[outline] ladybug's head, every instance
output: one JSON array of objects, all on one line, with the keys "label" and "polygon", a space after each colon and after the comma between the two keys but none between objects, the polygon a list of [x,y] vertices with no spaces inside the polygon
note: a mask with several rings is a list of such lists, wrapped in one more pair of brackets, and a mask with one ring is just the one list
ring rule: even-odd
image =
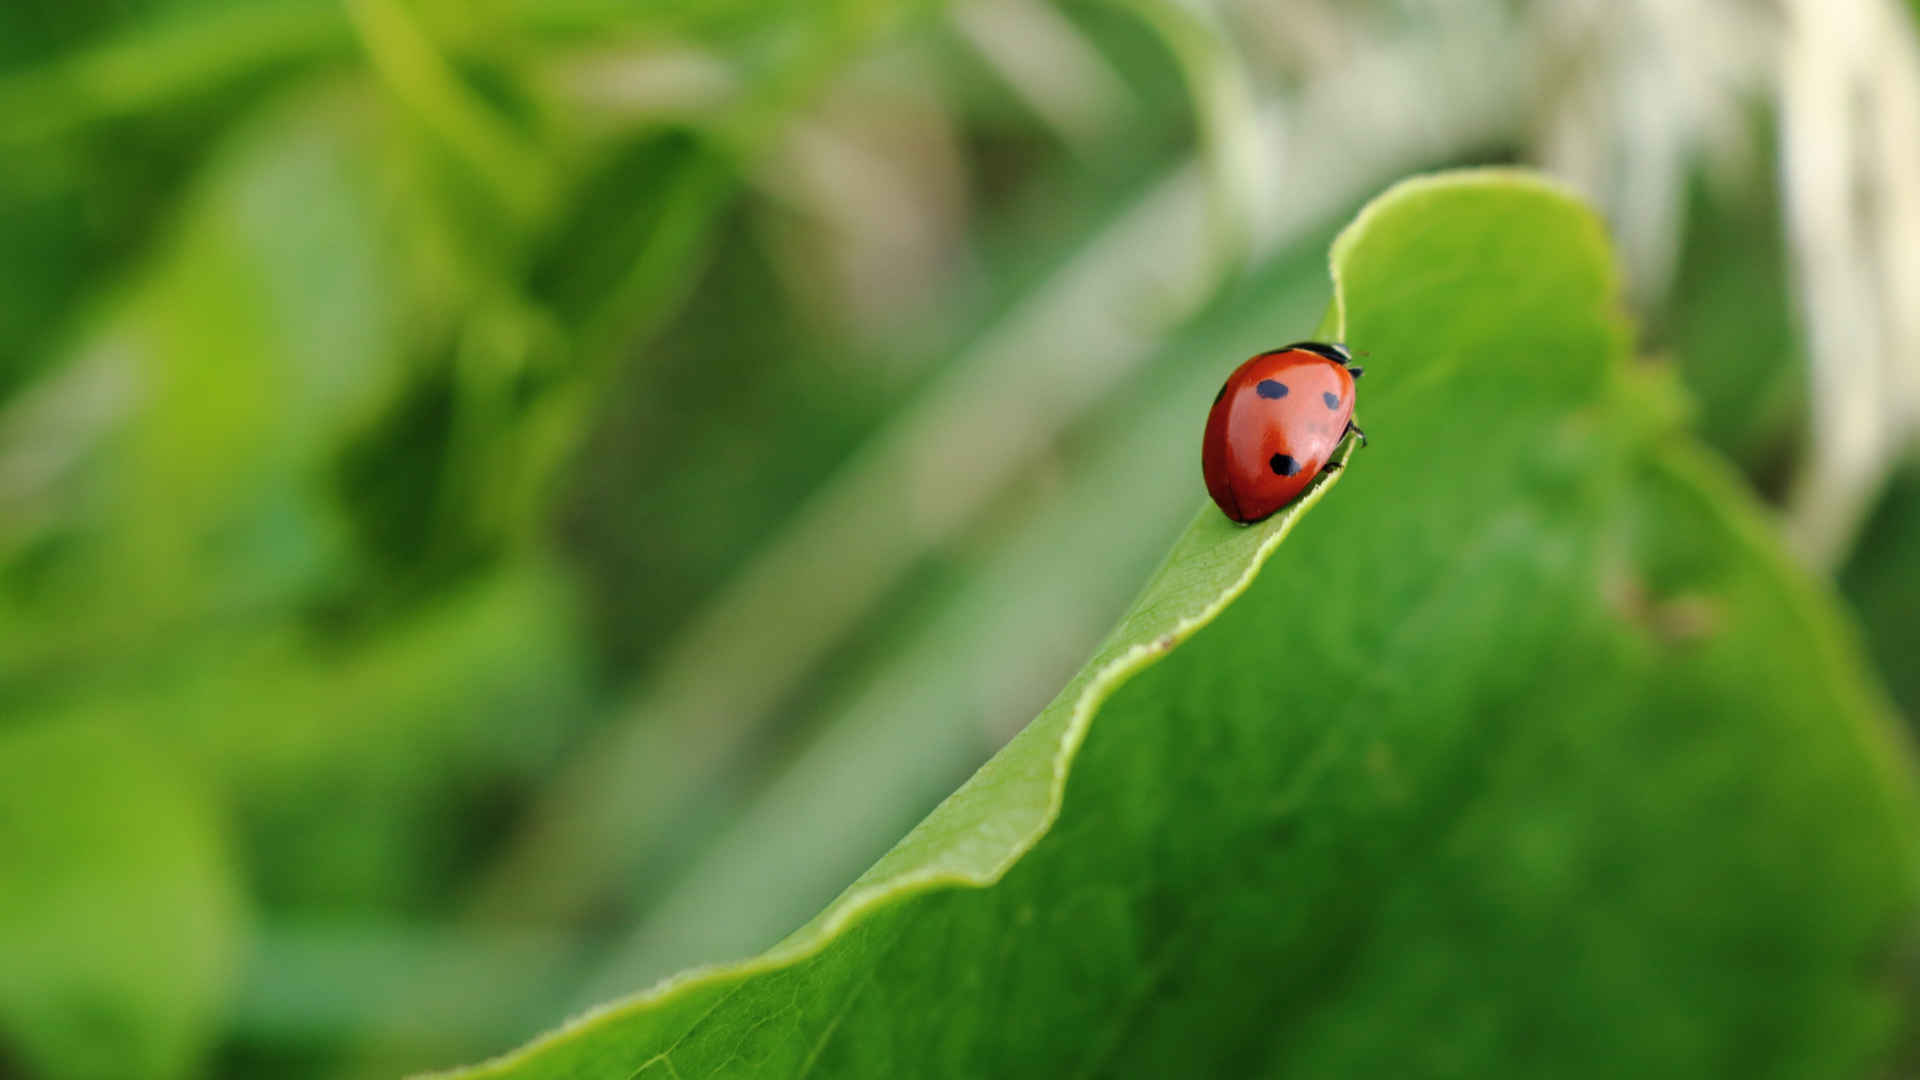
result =
[{"label": "ladybug's head", "polygon": [[[1351,351],[1344,344],[1304,341],[1290,344],[1277,351],[1281,352],[1298,349],[1312,353],[1344,366],[1350,366],[1353,358]],[[1360,372],[1356,369],[1353,373],[1357,376]]]}]

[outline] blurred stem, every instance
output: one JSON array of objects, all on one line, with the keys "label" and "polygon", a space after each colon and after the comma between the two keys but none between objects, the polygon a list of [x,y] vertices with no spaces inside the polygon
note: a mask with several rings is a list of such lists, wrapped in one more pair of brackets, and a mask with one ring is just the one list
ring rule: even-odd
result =
[{"label": "blurred stem", "polygon": [[[702,243],[739,193],[736,178],[778,138],[791,114],[809,105],[833,76],[927,5],[921,0],[843,0],[834,16],[797,28],[791,36],[804,44],[785,49],[775,71],[754,80],[750,91],[697,131],[698,145],[674,167],[673,175],[638,210],[654,223],[623,272],[582,314],[575,337],[572,375],[522,420],[511,473],[524,481],[516,487],[533,501],[546,498],[548,483],[591,425],[587,419],[605,398],[624,358],[662,328],[697,281]],[[514,519],[533,522],[537,516],[525,513]]]},{"label": "blurred stem", "polygon": [[735,194],[732,164],[715,155],[702,153],[681,167],[658,203],[646,212],[659,215],[659,227],[636,255],[627,272],[590,311],[576,336],[574,374],[517,421],[519,438],[512,440],[518,460],[501,463],[500,474],[523,479],[507,520],[527,523],[530,543],[543,543],[545,522],[534,509],[550,497],[550,483],[593,425],[592,418],[622,371],[623,345],[648,340],[661,329],[696,283],[705,260],[702,243]]},{"label": "blurred stem", "polygon": [[[163,110],[186,98],[217,90],[276,66],[347,55],[356,42],[356,30],[346,6],[326,0],[285,0],[281,2],[212,7],[132,29],[28,69],[0,76],[0,146],[59,138],[103,120]],[[598,29],[638,32],[663,21],[658,12],[637,12],[620,3],[553,7],[530,5],[512,15],[515,25],[526,32],[577,36]]]},{"label": "blurred stem", "polygon": [[661,222],[650,243],[639,252],[626,272],[590,312],[579,334],[581,346],[594,368],[592,393],[596,396],[608,389],[604,384],[614,365],[607,361],[625,344],[653,336],[695,282],[700,242],[735,196],[738,162],[703,147],[688,157],[656,203],[645,209]]},{"label": "blurred stem", "polygon": [[1216,272],[1222,280],[1246,264],[1264,231],[1263,210],[1270,193],[1263,178],[1266,166],[1265,137],[1259,123],[1253,91],[1244,66],[1224,27],[1209,12],[1175,0],[1109,0],[1114,6],[1134,13],[1168,46],[1186,82],[1198,125],[1199,158],[1207,179],[1211,244],[1217,258]]},{"label": "blurred stem", "polygon": [[439,50],[424,28],[398,0],[347,0],[347,12],[376,70],[402,101],[476,172],[523,224],[540,218],[558,192],[558,178],[538,148],[502,121],[495,111],[475,94]]},{"label": "blurred stem", "polygon": [[945,6],[934,0],[829,0],[830,12],[794,28],[789,39],[764,60],[748,94],[731,109],[716,128],[717,137],[746,158],[774,143],[787,119],[801,106],[809,105],[822,87],[878,42],[896,35],[912,17]]},{"label": "blurred stem", "polygon": [[1060,8],[1042,0],[975,0],[954,10],[954,24],[1012,92],[1078,156],[1091,161],[1128,106],[1136,104],[1132,91],[1112,64]]},{"label": "blurred stem", "polygon": [[352,43],[351,29],[335,4],[302,4],[235,6],[168,21],[0,79],[0,145],[21,144],[62,136],[97,120],[162,109],[188,97],[229,85],[267,68],[345,51]]}]

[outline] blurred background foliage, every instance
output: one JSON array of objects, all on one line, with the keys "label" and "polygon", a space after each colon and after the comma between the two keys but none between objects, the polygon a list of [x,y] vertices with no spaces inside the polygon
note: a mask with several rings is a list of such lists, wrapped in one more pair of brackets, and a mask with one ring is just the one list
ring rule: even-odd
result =
[{"label": "blurred background foliage", "polygon": [[[1596,200],[1620,242],[1645,361],[1679,371],[1701,430],[1779,510],[1789,538],[1846,596],[1901,710],[1920,716],[1920,478],[1911,451],[1920,408],[1920,75],[1911,9],[1888,3],[1139,0],[714,0],[691,4],[410,0],[23,0],[0,10],[0,1076],[376,1076],[481,1057],[687,964],[751,954],[811,915],[1028,719],[1086,656],[1200,501],[1194,441],[1219,374],[1250,352],[1305,335],[1326,305],[1325,243],[1361,200],[1407,171],[1490,161],[1544,166]],[[1258,339],[1227,312],[1262,311]]]}]

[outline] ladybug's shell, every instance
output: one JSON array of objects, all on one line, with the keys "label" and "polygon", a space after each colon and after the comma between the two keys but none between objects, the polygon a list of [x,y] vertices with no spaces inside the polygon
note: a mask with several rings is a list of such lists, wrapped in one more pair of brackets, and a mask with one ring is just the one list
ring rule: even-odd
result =
[{"label": "ladybug's shell", "polygon": [[1244,524],[1264,519],[1296,498],[1321,471],[1345,435],[1354,408],[1355,382],[1345,365],[1298,347],[1256,355],[1235,370],[1217,395],[1206,424],[1202,452],[1203,473],[1210,496],[1230,519]]}]

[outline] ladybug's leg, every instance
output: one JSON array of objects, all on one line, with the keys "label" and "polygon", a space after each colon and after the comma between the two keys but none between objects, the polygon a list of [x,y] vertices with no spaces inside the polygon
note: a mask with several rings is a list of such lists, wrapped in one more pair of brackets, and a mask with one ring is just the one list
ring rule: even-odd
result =
[{"label": "ladybug's leg", "polygon": [[1331,460],[1324,465],[1321,471],[1323,474],[1333,472],[1343,467],[1342,462],[1335,460]]},{"label": "ladybug's leg", "polygon": [[1349,420],[1345,430],[1358,435],[1363,447],[1367,445],[1367,437],[1365,432],[1356,424]]},{"label": "ladybug's leg", "polygon": [[1355,365],[1348,368],[1351,377],[1357,380],[1363,376],[1365,369],[1361,366]]}]

